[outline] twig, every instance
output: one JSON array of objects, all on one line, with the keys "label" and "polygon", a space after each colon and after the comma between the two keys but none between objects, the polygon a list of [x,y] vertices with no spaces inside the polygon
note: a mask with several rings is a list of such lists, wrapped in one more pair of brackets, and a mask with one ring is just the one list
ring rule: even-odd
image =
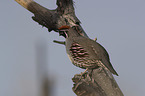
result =
[{"label": "twig", "polygon": [[61,41],[53,40],[54,43],[56,43],[60,44],[65,45],[65,41]]}]

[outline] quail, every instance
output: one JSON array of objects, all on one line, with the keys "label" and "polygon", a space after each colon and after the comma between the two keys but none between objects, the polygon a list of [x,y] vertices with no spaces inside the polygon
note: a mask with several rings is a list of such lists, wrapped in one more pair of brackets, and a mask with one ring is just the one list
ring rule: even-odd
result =
[{"label": "quail", "polygon": [[76,26],[71,27],[69,26],[60,26],[62,27],[58,28],[59,34],[63,36],[64,38],[65,36],[65,41],[66,51],[68,55],[69,58],[75,66],[85,69],[94,69],[100,67],[102,67],[109,70],[112,73],[118,76],[117,72],[116,72],[111,64],[108,53],[107,52],[104,47],[95,41],[81,35],[80,34],[76,27]]}]

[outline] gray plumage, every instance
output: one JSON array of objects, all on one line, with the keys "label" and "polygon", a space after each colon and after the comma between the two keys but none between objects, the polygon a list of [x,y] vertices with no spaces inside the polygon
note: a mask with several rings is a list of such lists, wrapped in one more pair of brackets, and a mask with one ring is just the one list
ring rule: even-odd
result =
[{"label": "gray plumage", "polygon": [[118,76],[117,72],[114,69],[110,62],[109,56],[107,52],[104,48],[104,47],[99,44],[100,43],[95,42],[95,41],[83,36],[81,36],[77,30],[73,28],[68,28],[70,29],[64,29],[59,31],[60,35],[63,35],[66,39],[66,51],[70,59],[75,66],[86,69],[87,68],[93,69],[95,68],[102,67],[107,69],[114,74]]}]

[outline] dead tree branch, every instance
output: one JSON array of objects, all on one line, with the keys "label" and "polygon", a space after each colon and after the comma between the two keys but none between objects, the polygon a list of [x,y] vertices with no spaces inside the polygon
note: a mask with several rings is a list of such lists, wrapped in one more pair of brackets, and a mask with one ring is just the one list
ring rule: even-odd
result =
[{"label": "dead tree branch", "polygon": [[73,27],[71,26],[78,25],[79,27],[79,29],[83,36],[84,36],[88,37],[86,33],[84,31],[80,25],[80,21],[79,20],[76,16],[74,11],[73,2],[72,0],[57,0],[57,3],[58,7],[54,10],[50,10],[44,7],[32,0],[14,0],[17,2],[25,8],[34,14],[34,17],[33,15],[32,19],[37,22],[41,25],[49,29],[47,30],[49,31],[53,31],[51,30],[57,31],[57,29],[63,25],[67,25]]},{"label": "dead tree branch", "polygon": [[[85,32],[81,27],[79,19],[76,17],[73,5],[73,1],[71,0],[57,0],[57,5],[58,7],[54,10],[50,10],[44,7],[32,0],[14,0],[17,2],[22,6],[34,14],[34,15],[32,18],[33,20],[37,22],[41,25],[49,29],[48,30],[48,31],[52,31],[53,29],[56,33],[58,28],[64,25],[73,26],[78,26],[78,30],[81,34],[81,35],[89,38]],[[117,84],[115,80],[110,72],[101,68],[97,69],[96,69],[92,72],[92,76],[89,76],[89,74],[87,74],[83,76],[75,75],[73,78],[74,85],[73,90],[78,96],[124,96]],[[65,45],[64,44],[64,42],[54,41],[54,42]]]}]

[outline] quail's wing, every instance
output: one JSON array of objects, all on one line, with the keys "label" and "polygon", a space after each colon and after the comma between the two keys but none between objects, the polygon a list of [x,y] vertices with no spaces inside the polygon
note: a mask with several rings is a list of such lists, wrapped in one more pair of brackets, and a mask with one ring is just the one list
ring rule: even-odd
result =
[{"label": "quail's wing", "polygon": [[118,76],[117,72],[115,71],[111,63],[110,62],[109,54],[108,53],[103,46],[96,42],[92,40],[91,44],[92,42],[92,49],[93,47],[95,52],[96,50],[96,54],[98,57],[107,68],[109,71]]}]

